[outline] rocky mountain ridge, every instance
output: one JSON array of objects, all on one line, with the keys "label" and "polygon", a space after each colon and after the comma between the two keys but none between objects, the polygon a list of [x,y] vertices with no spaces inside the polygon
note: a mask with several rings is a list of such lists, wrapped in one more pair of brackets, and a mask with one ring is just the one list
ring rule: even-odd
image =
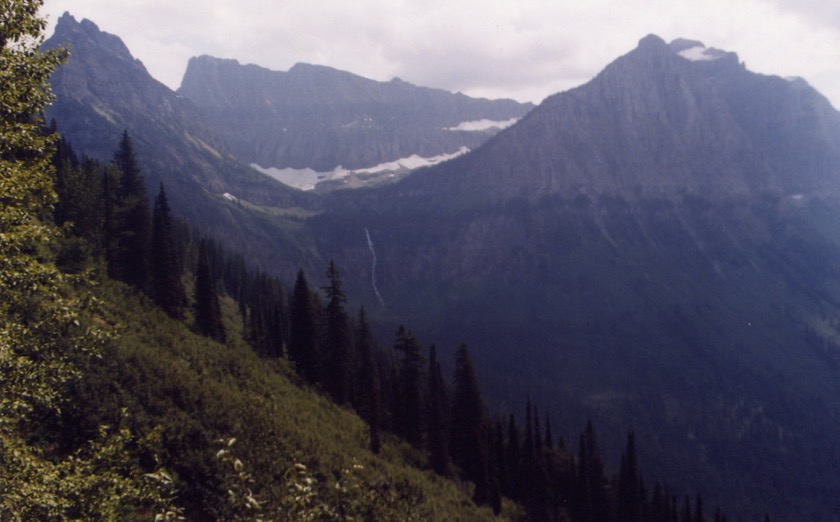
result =
[{"label": "rocky mountain ridge", "polygon": [[734,53],[723,53],[713,60],[690,60],[678,53],[685,42],[677,42],[677,51],[655,35],[640,40],[638,48],[614,61],[589,83],[550,97],[515,126],[491,140],[480,153],[467,156],[405,184],[404,191],[437,191],[444,185],[447,191],[461,193],[483,192],[488,197],[537,196],[555,193],[611,194],[633,199],[644,197],[671,197],[686,193],[714,197],[750,194],[766,190],[786,194],[838,193],[840,165],[840,116],[826,99],[803,81],[755,74],[745,69]]},{"label": "rocky mountain ridge", "polygon": [[523,117],[533,106],[506,100],[475,99],[441,90],[415,86],[396,78],[388,82],[379,82],[324,66],[298,63],[287,72],[272,71],[255,65],[242,65],[237,61],[201,56],[191,59],[178,93],[198,105],[224,136],[237,156],[244,161],[266,168],[309,168],[322,172],[331,171],[338,167],[361,169],[415,155],[429,157],[453,153],[464,147],[475,148],[494,132],[493,125],[474,131],[458,128],[461,123],[483,120],[502,122]]}]

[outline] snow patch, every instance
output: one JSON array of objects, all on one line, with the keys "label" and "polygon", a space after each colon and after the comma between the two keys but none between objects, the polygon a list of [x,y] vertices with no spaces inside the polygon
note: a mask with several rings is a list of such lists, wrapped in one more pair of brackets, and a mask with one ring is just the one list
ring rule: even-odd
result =
[{"label": "snow patch", "polygon": [[515,124],[518,120],[517,118],[512,118],[508,120],[493,120],[485,119],[463,122],[454,127],[443,128],[444,130],[451,131],[476,132],[481,132],[495,129],[502,130]]},{"label": "snow patch", "polygon": [[715,49],[711,49],[700,46],[696,46],[681,51],[677,54],[691,61],[712,61],[721,58],[721,53]]},{"label": "snow patch", "polygon": [[366,176],[391,173],[403,173],[421,168],[438,164],[468,153],[470,149],[463,146],[457,152],[430,157],[422,157],[416,154],[390,162],[383,163],[372,167],[352,170],[346,169],[340,166],[329,172],[318,172],[310,168],[300,169],[289,168],[263,167],[257,164],[250,164],[251,167],[287,185],[306,191],[314,190],[319,183],[330,181],[342,180],[354,175]]},{"label": "snow patch", "polygon": [[435,165],[455,158],[468,153],[470,149],[463,145],[458,151],[448,154],[443,154],[436,156],[425,158],[415,154],[405,158],[402,158],[392,162],[387,162],[373,167],[362,169],[357,169],[349,172],[360,174],[372,174],[386,172],[396,172],[408,170],[413,170],[424,167]]},{"label": "snow patch", "polygon": [[221,195],[224,199],[235,202],[238,201],[238,198],[229,193],[225,193]]},{"label": "snow patch", "polygon": [[327,179],[332,179],[333,176],[341,176],[340,167],[331,173],[319,173],[310,168],[302,169],[285,168],[281,169],[274,167],[265,168],[255,164],[250,164],[251,167],[285,184],[305,191],[314,190],[316,184]]}]

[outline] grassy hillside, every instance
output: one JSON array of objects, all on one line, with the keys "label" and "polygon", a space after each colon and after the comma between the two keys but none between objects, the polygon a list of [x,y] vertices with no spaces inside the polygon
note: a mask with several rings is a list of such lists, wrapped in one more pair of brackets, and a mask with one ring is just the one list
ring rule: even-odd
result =
[{"label": "grassy hillside", "polygon": [[[184,323],[174,321],[125,286],[108,281],[97,291],[102,301],[100,322],[114,336],[101,357],[90,360],[76,389],[73,409],[65,413],[80,430],[94,432],[100,424],[123,425],[137,437],[139,464],[151,471],[158,464],[173,474],[178,491],[174,504],[186,509],[189,520],[234,519],[304,519],[307,515],[329,520],[354,515],[377,520],[489,520],[494,518],[488,509],[478,509],[470,499],[469,485],[445,480],[413,466],[426,467],[426,458],[400,441],[387,438],[380,457],[368,452],[367,426],[354,414],[338,407],[316,391],[300,388],[284,361],[263,361],[235,334],[223,345],[191,333]],[[227,331],[236,332],[238,327],[232,301],[225,303]],[[246,489],[260,505],[259,510],[247,506]]]}]

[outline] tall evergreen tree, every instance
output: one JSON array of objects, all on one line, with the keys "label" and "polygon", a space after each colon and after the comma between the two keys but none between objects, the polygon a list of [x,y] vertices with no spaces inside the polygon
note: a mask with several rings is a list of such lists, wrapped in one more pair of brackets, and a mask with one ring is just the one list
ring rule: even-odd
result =
[{"label": "tall evergreen tree", "polygon": [[491,460],[493,470],[493,474],[502,494],[508,494],[509,488],[509,480],[507,458],[507,454],[505,446],[505,442],[504,431],[501,419],[497,419],[495,429],[493,445],[493,457]]},{"label": "tall evergreen tree", "polygon": [[117,249],[113,276],[139,289],[146,290],[148,282],[150,235],[150,221],[149,203],[144,180],[135,156],[132,140],[126,129],[114,155],[114,164],[120,173],[119,196],[116,219],[118,230],[116,245]]},{"label": "tall evergreen tree", "polygon": [[618,511],[620,520],[630,522],[636,522],[641,520],[641,509],[640,478],[636,453],[634,433],[631,431],[628,435],[626,449],[622,455],[618,481]]},{"label": "tall evergreen tree", "polygon": [[432,469],[439,475],[448,475],[449,461],[449,456],[446,429],[446,396],[445,383],[442,376],[440,364],[437,360],[436,348],[433,344],[430,348],[428,373],[426,417],[427,421],[427,445]]},{"label": "tall evergreen tree", "polygon": [[201,334],[220,342],[225,342],[226,336],[221,317],[221,311],[217,292],[215,286],[215,280],[210,268],[204,242],[201,243],[195,279],[194,307],[196,330]]},{"label": "tall evergreen tree", "polygon": [[509,415],[506,452],[506,459],[508,471],[508,488],[505,493],[512,498],[517,499],[521,498],[521,472],[522,466],[521,449],[519,441],[519,429],[517,428],[514,415]]},{"label": "tall evergreen tree", "polygon": [[374,340],[366,316],[364,306],[359,310],[356,332],[356,353],[359,359],[357,367],[355,402],[354,406],[361,416],[367,421],[370,432],[370,441],[371,451],[376,454],[380,453],[381,447],[382,410],[381,383],[379,372],[374,357]]},{"label": "tall evergreen tree", "polygon": [[450,428],[450,448],[453,461],[463,472],[465,478],[475,484],[475,501],[481,504],[488,501],[488,486],[487,461],[484,432],[485,420],[485,409],[467,345],[463,343],[459,346],[456,356],[455,374],[453,381],[454,388],[452,402]]},{"label": "tall evergreen tree", "polygon": [[106,261],[108,275],[115,278],[121,270],[121,263],[119,255],[118,240],[121,227],[118,222],[119,210],[119,173],[113,164],[104,169],[101,176],[101,186],[102,222],[100,247]]},{"label": "tall evergreen tree", "polygon": [[324,381],[324,387],[330,394],[334,402],[338,404],[344,404],[349,401],[350,395],[353,357],[349,321],[344,307],[346,300],[342,287],[342,282],[334,261],[330,260],[327,271],[328,285],[323,288],[328,300],[325,310],[323,350],[327,368],[327,375]]},{"label": "tall evergreen tree", "polygon": [[183,318],[186,304],[186,294],[181,279],[181,265],[178,255],[171,214],[163,183],[162,182],[154,204],[152,224],[150,277],[152,298],[171,318]]},{"label": "tall evergreen tree", "polygon": [[605,522],[608,518],[607,502],[604,489],[605,483],[603,463],[592,422],[588,421],[584,432],[580,438],[578,461],[576,511],[578,520],[590,522]]},{"label": "tall evergreen tree", "polygon": [[424,360],[422,354],[422,347],[412,333],[400,324],[395,337],[394,349],[402,354],[399,370],[397,402],[397,408],[394,413],[395,431],[415,447],[421,447],[424,426],[421,396],[422,377]]},{"label": "tall evergreen tree", "polygon": [[295,364],[297,371],[308,383],[313,385],[318,382],[318,324],[315,303],[303,270],[299,270],[290,300],[289,311],[289,356]]}]

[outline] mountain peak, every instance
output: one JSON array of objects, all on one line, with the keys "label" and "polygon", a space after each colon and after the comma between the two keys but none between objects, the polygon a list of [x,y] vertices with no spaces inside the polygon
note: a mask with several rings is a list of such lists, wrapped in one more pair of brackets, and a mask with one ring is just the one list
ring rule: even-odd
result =
[{"label": "mountain peak", "polygon": [[663,39],[658,36],[654,34],[650,34],[640,39],[638,44],[638,48],[643,49],[651,49],[664,48],[668,46]]},{"label": "mountain peak", "polygon": [[94,49],[104,52],[115,58],[132,62],[146,72],[146,70],[142,63],[134,58],[125,44],[118,36],[102,31],[95,23],[88,19],[83,19],[80,23],[69,12],[65,12],[58,20],[53,36],[44,43],[44,48],[48,49],[63,45],[68,45],[73,53],[73,48]]}]

